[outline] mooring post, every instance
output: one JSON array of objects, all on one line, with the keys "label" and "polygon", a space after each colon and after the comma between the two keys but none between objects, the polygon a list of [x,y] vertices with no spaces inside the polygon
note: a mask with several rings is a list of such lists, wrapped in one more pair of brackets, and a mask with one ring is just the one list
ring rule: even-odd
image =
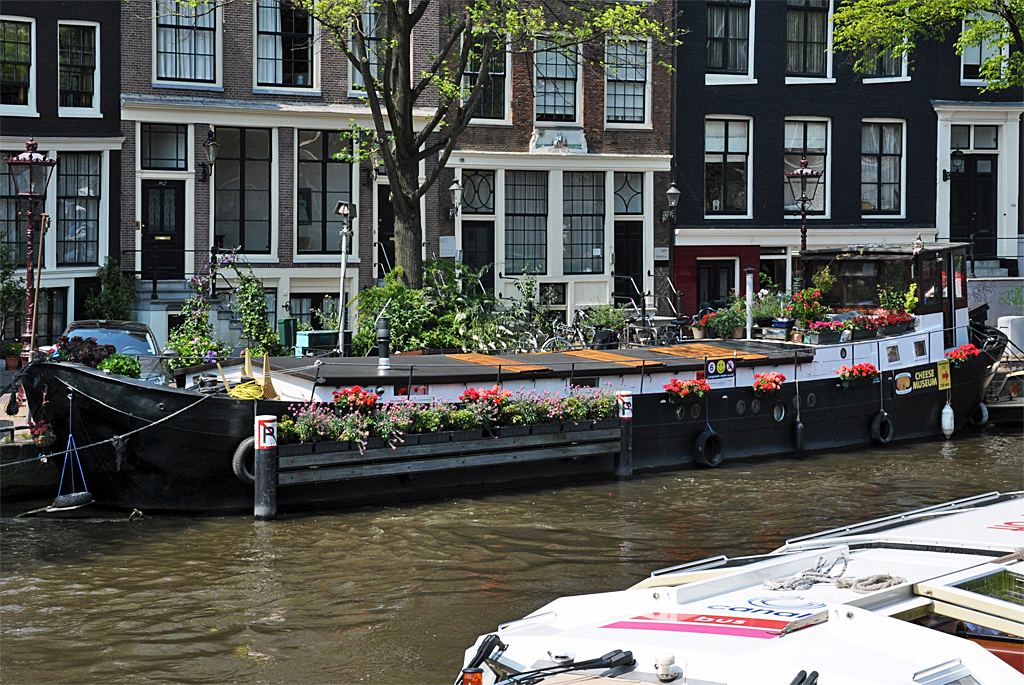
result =
[{"label": "mooring post", "polygon": [[633,472],[632,463],[632,432],[633,400],[632,391],[620,391],[615,394],[620,420],[622,445],[615,463],[615,475],[619,478],[626,478],[631,476]]},{"label": "mooring post", "polygon": [[386,317],[379,317],[377,333],[378,353],[378,373],[390,370],[390,332],[389,319]]},{"label": "mooring post", "polygon": [[257,415],[255,419],[254,515],[255,520],[272,520],[276,517],[277,501],[277,417],[273,415]]}]

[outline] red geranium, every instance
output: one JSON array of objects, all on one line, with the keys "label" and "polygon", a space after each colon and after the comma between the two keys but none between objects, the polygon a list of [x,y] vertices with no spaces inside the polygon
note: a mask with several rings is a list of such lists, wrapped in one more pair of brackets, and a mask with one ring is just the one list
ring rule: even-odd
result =
[{"label": "red geranium", "polygon": [[376,394],[362,390],[360,386],[356,385],[350,388],[338,390],[333,393],[333,397],[335,406],[341,414],[355,412],[366,413],[374,408],[378,399]]},{"label": "red geranium", "polygon": [[842,380],[860,379],[873,379],[879,376],[878,370],[872,363],[857,364],[851,367],[844,365],[836,372]]},{"label": "red geranium", "polygon": [[682,381],[674,378],[667,384],[662,387],[669,396],[670,401],[677,401],[686,398],[701,398],[711,389],[710,385],[703,379]]},{"label": "red geranium", "polygon": [[757,391],[768,393],[779,391],[786,380],[786,376],[779,372],[769,372],[767,373],[754,375],[755,380],[752,387]]}]

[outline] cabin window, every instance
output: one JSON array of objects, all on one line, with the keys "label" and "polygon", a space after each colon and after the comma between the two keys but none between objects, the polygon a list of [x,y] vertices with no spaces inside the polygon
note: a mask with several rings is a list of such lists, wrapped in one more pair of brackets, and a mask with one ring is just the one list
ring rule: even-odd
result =
[{"label": "cabin window", "polygon": [[900,360],[899,348],[898,345],[894,345],[890,346],[887,346],[887,359],[889,363],[899,362]]},{"label": "cabin window", "polygon": [[924,357],[928,355],[927,348],[927,341],[923,340],[918,340],[914,342],[915,350],[915,357]]},{"label": "cabin window", "polygon": [[921,264],[921,272],[919,282],[919,296],[923,311],[941,311],[942,295],[942,268],[941,261],[933,258],[924,258]]},{"label": "cabin window", "polygon": [[826,265],[837,280],[832,289],[822,295],[822,302],[833,307],[876,307],[880,304],[878,288],[888,288],[900,293],[905,293],[913,280],[910,261],[893,260],[891,261],[833,261],[827,265],[820,262],[808,262],[808,274],[814,274]]},{"label": "cabin window", "polygon": [[967,293],[966,288],[966,280],[967,278],[965,253],[959,252],[954,254],[953,260],[954,266],[954,295],[955,301],[958,306],[962,305],[966,306]]}]

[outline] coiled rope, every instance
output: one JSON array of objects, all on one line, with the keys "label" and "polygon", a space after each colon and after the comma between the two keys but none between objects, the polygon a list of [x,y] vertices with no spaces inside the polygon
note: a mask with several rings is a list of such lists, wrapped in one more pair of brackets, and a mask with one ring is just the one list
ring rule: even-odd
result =
[{"label": "coiled rope", "polygon": [[[852,589],[855,593],[864,594],[899,585],[907,582],[905,578],[884,574],[877,574],[860,578],[841,578],[848,567],[848,559],[844,556],[839,556],[825,569],[826,562],[822,556],[814,568],[808,569],[789,577],[763,580],[762,588],[775,591],[792,590],[807,590],[818,584],[830,584],[841,589]],[[841,561],[842,567],[836,575],[832,575],[832,571]]]}]

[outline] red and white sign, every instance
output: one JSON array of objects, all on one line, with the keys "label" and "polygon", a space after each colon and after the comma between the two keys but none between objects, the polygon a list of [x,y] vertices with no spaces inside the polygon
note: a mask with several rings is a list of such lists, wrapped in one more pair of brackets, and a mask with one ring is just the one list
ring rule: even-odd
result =
[{"label": "red and white sign", "polygon": [[277,417],[272,415],[261,415],[256,417],[255,432],[256,449],[268,449],[277,447]]},{"label": "red and white sign", "polygon": [[652,613],[602,626],[602,628],[700,633],[767,639],[778,637],[781,630],[792,621],[707,614]]}]

